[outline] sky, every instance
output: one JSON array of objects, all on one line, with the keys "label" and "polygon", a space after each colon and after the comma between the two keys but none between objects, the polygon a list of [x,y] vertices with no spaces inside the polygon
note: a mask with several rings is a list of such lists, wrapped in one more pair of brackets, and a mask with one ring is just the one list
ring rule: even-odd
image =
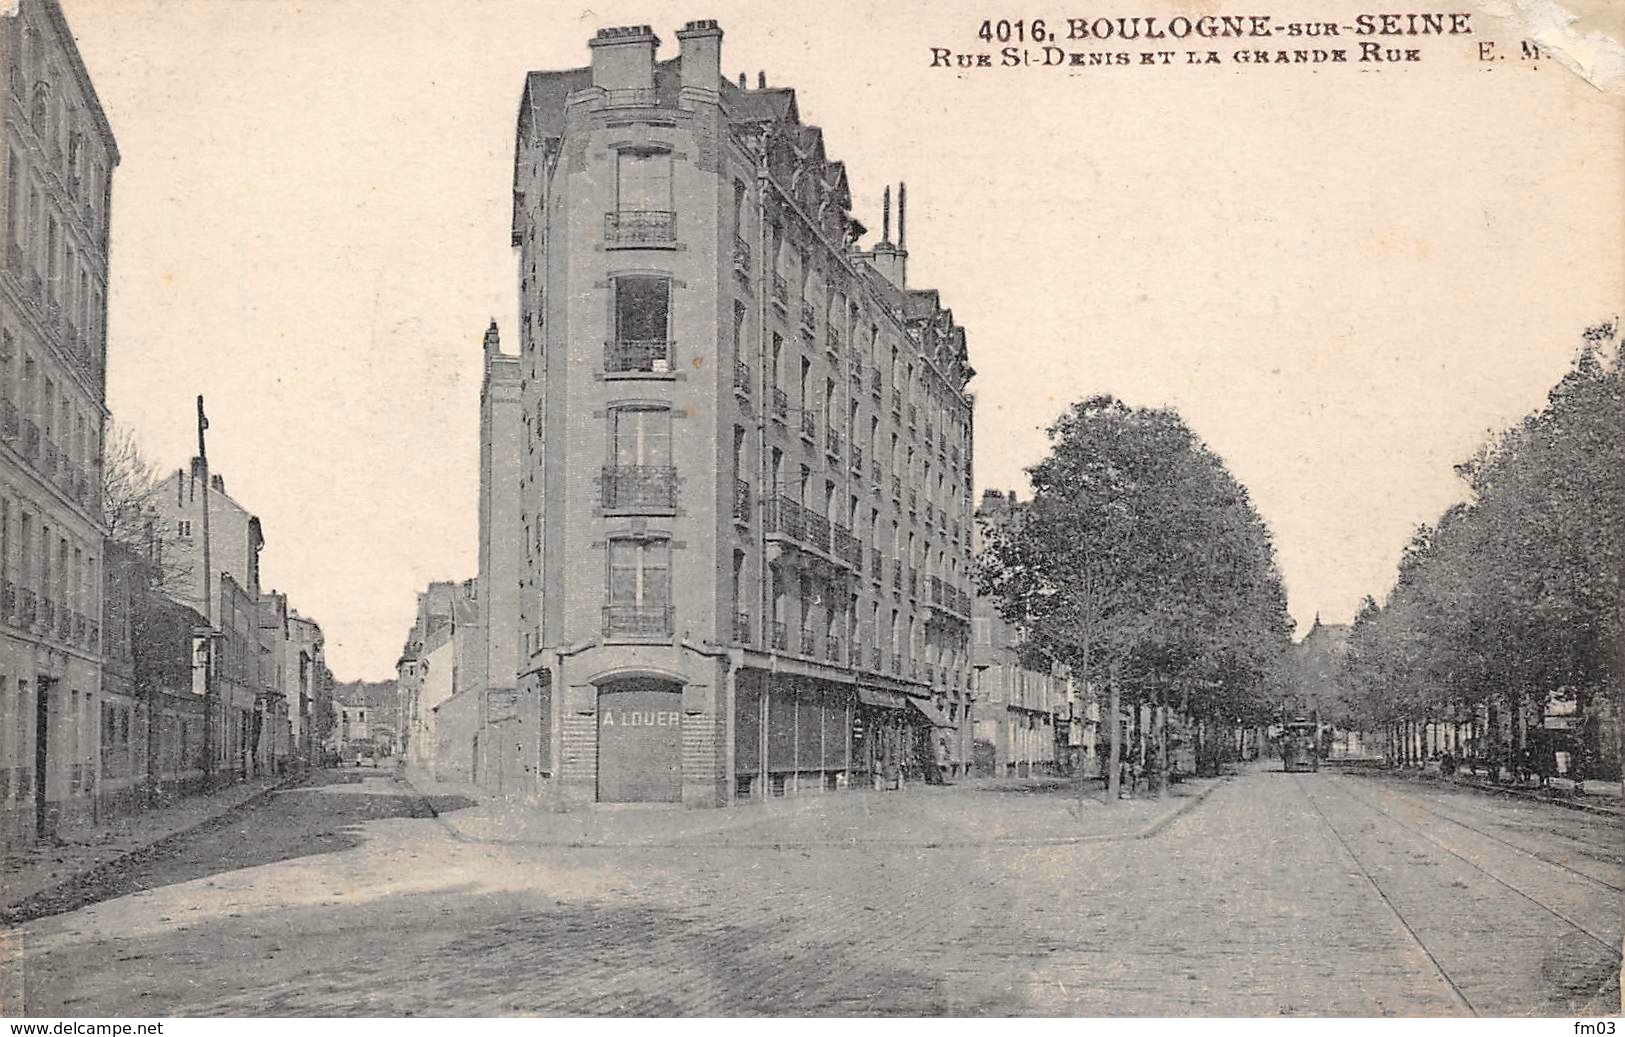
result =
[{"label": "sky", "polygon": [[[1027,491],[1024,469],[1047,451],[1044,428],[1069,402],[1097,393],[1176,409],[1247,487],[1273,532],[1295,619],[1348,622],[1364,595],[1384,595],[1409,532],[1463,495],[1452,466],[1535,406],[1568,365],[1585,326],[1619,314],[1625,297],[1625,122],[1620,101],[1553,61],[1481,63],[1475,48],[1487,39],[1515,53],[1519,30],[1476,14],[1472,38],[1415,40],[1422,62],[1374,67],[1236,66],[1207,67],[954,70],[930,67],[930,47],[989,50],[976,36],[980,6],[830,2],[795,11],[725,0],[696,7],[602,1],[590,9],[535,0],[61,0],[124,156],[114,176],[108,406],[161,468],[182,467],[195,448],[194,396],[207,396],[211,466],[264,526],[263,582],[322,623],[338,679],[390,677],[424,583],[475,574],[480,337],[491,318],[516,350],[517,262],[509,244],[513,127],[525,70],[584,66],[597,27],[648,22],[675,56],[675,30],[692,17],[715,17],[724,28],[723,72],[795,87],[803,119],[823,127],[829,154],[846,162],[858,218],[878,229],[882,187],[908,182],[910,287],[937,287],[968,333],[976,399],[976,486]],[[1335,0],[1287,8],[1346,21],[1357,8]],[[1151,1],[1090,15],[1175,15],[1182,9]]]}]

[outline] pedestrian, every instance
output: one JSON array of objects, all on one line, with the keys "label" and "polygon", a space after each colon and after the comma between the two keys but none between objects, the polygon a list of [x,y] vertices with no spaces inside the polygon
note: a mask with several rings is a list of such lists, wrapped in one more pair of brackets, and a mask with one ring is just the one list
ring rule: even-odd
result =
[{"label": "pedestrian", "polygon": [[943,785],[947,784],[946,778],[949,766],[949,755],[948,738],[947,734],[942,734],[937,741],[935,746],[934,767],[936,774],[936,784]]}]

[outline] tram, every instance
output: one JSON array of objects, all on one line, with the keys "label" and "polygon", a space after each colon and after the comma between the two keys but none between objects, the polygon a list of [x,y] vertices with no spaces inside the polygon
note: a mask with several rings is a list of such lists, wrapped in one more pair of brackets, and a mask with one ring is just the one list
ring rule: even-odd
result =
[{"label": "tram", "polygon": [[1299,716],[1284,723],[1280,745],[1284,772],[1318,772],[1319,757],[1318,746],[1319,725],[1317,721]]}]

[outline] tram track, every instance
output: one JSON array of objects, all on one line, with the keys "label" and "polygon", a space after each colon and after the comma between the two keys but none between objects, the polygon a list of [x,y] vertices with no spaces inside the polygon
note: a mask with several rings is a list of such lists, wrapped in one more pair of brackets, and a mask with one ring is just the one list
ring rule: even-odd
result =
[{"label": "tram track", "polygon": [[1446,969],[1438,957],[1417,932],[1350,843],[1307,789],[1302,778],[1294,776],[1294,781],[1300,793],[1319,817],[1361,874],[1411,939],[1427,958],[1455,996],[1473,1017],[1480,1017],[1480,1012]]},{"label": "tram track", "polygon": [[[1397,791],[1396,796],[1426,813],[1505,846],[1523,855],[1564,871],[1616,893],[1625,894],[1625,886],[1620,886],[1581,870],[1508,839],[1432,808],[1420,800]],[[1377,804],[1365,800],[1365,803],[1399,823],[1405,824],[1391,812]],[[1344,792],[1357,800],[1362,799],[1344,788]]]},{"label": "tram track", "polygon": [[[1338,790],[1351,801],[1386,818],[1397,826],[1417,836],[1472,868],[1528,902],[1553,916],[1575,931],[1584,935],[1617,959],[1623,957],[1619,943],[1596,933],[1558,908],[1504,876],[1491,870],[1471,857],[1458,851],[1422,828],[1408,823],[1388,811],[1339,785]],[[1531,854],[1536,859],[1549,866],[1607,885],[1571,868]]]}]

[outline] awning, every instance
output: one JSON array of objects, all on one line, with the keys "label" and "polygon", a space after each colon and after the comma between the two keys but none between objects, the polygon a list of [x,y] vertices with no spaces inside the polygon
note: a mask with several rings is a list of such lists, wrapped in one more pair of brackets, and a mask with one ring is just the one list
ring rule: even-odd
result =
[{"label": "awning", "polygon": [[957,725],[946,717],[938,707],[932,701],[916,698],[909,698],[909,703],[918,710],[933,727],[954,729]]},{"label": "awning", "polygon": [[896,709],[906,709],[905,696],[888,690],[858,685],[856,690],[859,701],[863,704],[874,707]]}]

